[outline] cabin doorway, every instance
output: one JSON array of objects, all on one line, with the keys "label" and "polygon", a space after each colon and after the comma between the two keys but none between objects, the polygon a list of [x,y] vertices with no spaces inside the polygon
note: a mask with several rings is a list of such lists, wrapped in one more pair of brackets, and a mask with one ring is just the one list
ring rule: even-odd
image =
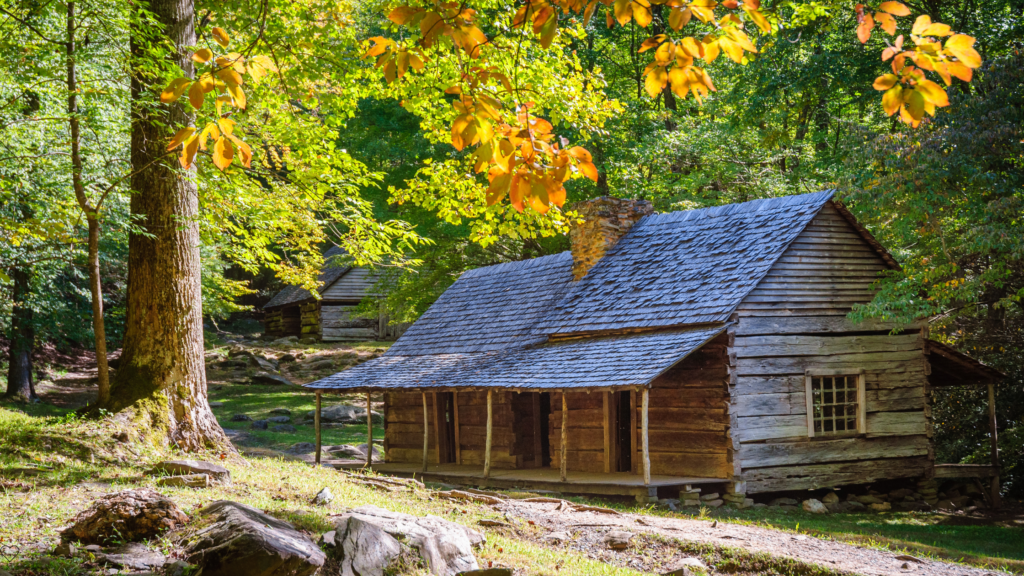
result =
[{"label": "cabin doorway", "polygon": [[540,468],[546,466],[546,459],[549,452],[547,432],[547,416],[545,412],[545,400],[548,414],[550,413],[550,400],[547,394],[539,393],[513,394],[511,403],[513,422],[513,433],[514,439],[511,454],[517,457],[517,468]]},{"label": "cabin doorway", "polygon": [[455,403],[454,394],[450,392],[434,393],[434,407],[435,439],[439,464],[456,463]]},{"label": "cabin doorway", "polygon": [[632,466],[631,391],[621,391],[612,393],[612,397],[616,403],[614,412],[617,416],[615,420],[615,447],[618,456],[612,461],[616,462],[615,472],[632,472]]}]

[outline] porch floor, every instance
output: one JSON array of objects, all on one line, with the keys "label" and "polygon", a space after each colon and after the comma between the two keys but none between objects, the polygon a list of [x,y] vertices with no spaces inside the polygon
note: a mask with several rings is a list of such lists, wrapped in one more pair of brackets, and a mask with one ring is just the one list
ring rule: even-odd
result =
[{"label": "porch floor", "polygon": [[[581,494],[634,496],[639,497],[656,497],[658,488],[682,488],[688,485],[724,484],[728,479],[652,475],[650,484],[645,486],[642,476],[625,472],[608,473],[568,472],[566,482],[561,482],[558,469],[544,468],[520,469],[491,469],[490,478],[483,478],[482,465],[432,464],[424,473],[420,465],[409,463],[379,463],[372,466],[374,472],[401,477],[414,477],[427,481],[505,489],[521,488],[534,490]],[[364,463],[355,461],[325,460],[324,463],[339,469],[363,469]]]}]

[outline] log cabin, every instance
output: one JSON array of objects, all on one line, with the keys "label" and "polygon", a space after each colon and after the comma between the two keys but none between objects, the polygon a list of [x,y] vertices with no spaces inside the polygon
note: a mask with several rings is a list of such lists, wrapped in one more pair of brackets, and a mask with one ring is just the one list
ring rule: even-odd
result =
[{"label": "log cabin", "polygon": [[[900,266],[834,196],[828,191],[656,215],[649,202],[603,197],[575,206],[582,219],[570,232],[571,251],[467,271],[381,357],[307,385],[319,398],[325,393],[383,394],[385,408],[385,463],[373,466],[381,471],[493,487],[529,487],[579,493],[635,495],[641,501],[704,485],[738,495],[834,487],[892,479],[942,476],[943,468],[934,461],[929,393],[937,385],[993,386],[1002,376],[995,370],[929,338],[927,323],[899,326],[882,321],[853,322],[847,317],[855,305],[870,302],[879,276]],[[962,467],[947,474],[999,478],[996,451],[991,466]]]},{"label": "log cabin", "polygon": [[371,293],[376,283],[376,278],[369,268],[350,266],[345,263],[346,252],[338,247],[332,247],[323,254],[324,264],[318,278],[319,287],[317,297],[301,286],[287,286],[276,294],[263,308],[264,334],[274,337],[296,336],[326,342],[381,340],[394,340],[406,326],[390,324],[384,313],[375,318],[354,317],[353,313],[357,305]]}]

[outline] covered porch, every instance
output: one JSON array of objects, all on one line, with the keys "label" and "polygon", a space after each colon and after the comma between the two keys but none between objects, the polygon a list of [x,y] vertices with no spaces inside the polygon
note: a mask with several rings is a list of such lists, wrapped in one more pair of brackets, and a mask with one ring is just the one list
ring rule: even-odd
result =
[{"label": "covered porch", "polygon": [[987,389],[987,422],[989,430],[990,454],[990,464],[956,464],[944,463],[934,464],[934,478],[953,478],[962,479],[973,478],[990,480],[989,499],[994,509],[1000,506],[1000,461],[998,443],[998,425],[996,415],[996,384],[1005,377],[1002,373],[942,343],[928,339],[925,349],[930,365],[929,385],[933,387],[971,387]]}]

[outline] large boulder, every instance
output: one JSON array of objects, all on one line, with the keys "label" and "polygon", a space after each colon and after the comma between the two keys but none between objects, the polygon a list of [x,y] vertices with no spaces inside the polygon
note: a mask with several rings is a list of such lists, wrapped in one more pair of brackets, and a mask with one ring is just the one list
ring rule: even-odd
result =
[{"label": "large boulder", "polygon": [[185,549],[185,557],[188,562],[199,566],[202,576],[307,576],[318,571],[325,561],[325,555],[311,540],[288,523],[270,516],[255,508],[230,501],[217,501],[200,511],[199,516],[208,525],[193,535]]},{"label": "large boulder", "polygon": [[454,576],[459,573],[479,568],[472,548],[484,545],[485,539],[481,533],[464,526],[433,516],[420,517],[386,510],[367,504],[336,517],[332,543],[329,532],[325,537],[325,544],[334,546],[335,553],[341,562],[343,576],[381,574],[399,562],[405,565],[422,563],[434,576]]},{"label": "large boulder", "polygon": [[[332,456],[341,459],[350,459],[365,460],[366,454],[366,443],[357,446],[349,445],[340,445],[327,447],[325,451]],[[373,446],[373,461],[381,461],[382,456],[381,451],[377,446]]]},{"label": "large boulder", "polygon": [[110,540],[118,540],[124,542],[134,542],[150,538],[166,531],[175,529],[188,522],[188,518],[173,501],[150,489],[135,489],[105,495],[93,503],[90,507],[76,515],[70,526],[61,532],[61,539],[69,541],[77,540],[89,544],[102,544]]},{"label": "large boulder", "polygon": [[229,470],[219,465],[204,461],[192,460],[169,460],[158,463],[150,470],[150,474],[166,473],[172,475],[185,475],[206,474],[210,479],[223,484],[231,484],[231,476]]},{"label": "large boulder", "polygon": [[157,550],[152,550],[142,543],[131,542],[115,548],[93,553],[97,560],[106,564],[132,571],[147,571],[159,569],[167,563],[167,558]]},{"label": "large boulder", "polygon": [[261,370],[257,372],[249,379],[252,384],[263,385],[278,385],[291,386],[292,382],[285,377],[279,374]]}]

